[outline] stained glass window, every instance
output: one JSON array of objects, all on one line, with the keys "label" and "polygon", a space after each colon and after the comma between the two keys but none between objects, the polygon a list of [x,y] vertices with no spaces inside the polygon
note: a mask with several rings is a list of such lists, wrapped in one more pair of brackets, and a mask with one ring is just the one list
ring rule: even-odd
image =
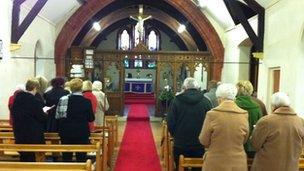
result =
[{"label": "stained glass window", "polygon": [[153,30],[151,31],[150,32],[148,38],[148,47],[150,51],[154,51],[157,50],[157,36],[154,30]]},{"label": "stained glass window", "polygon": [[120,38],[120,49],[125,50],[129,50],[130,48],[130,36],[127,31],[128,30],[123,30],[123,31]]}]

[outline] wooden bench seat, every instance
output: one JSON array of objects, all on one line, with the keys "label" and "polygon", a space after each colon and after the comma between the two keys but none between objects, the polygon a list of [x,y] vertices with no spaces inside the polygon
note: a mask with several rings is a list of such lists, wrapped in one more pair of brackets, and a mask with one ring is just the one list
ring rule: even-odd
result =
[{"label": "wooden bench seat", "polygon": [[0,162],[0,171],[91,171],[92,169],[92,165],[91,160],[87,160],[87,162],[85,163],[63,163],[57,162],[53,163],[45,162]]},{"label": "wooden bench seat", "polygon": [[50,152],[55,152],[59,153],[64,152],[92,152],[96,153],[96,171],[102,171],[106,169],[107,168],[102,168],[101,152],[100,143],[98,142],[97,144],[83,145],[60,145],[34,144],[35,145],[29,144],[0,144],[0,151],[21,152],[34,152],[36,156],[36,162],[40,162],[45,160],[45,153]]},{"label": "wooden bench seat", "polygon": [[187,168],[202,168],[203,164],[203,159],[201,158],[186,158],[182,155],[180,155],[179,160],[179,166],[178,171],[184,171],[186,167]]}]

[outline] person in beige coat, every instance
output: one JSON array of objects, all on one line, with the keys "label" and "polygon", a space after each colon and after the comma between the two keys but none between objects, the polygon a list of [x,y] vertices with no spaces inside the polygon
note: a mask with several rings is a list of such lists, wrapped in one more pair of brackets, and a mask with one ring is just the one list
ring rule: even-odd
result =
[{"label": "person in beige coat", "polygon": [[102,89],[102,83],[99,81],[94,81],[92,87],[93,91],[91,92],[96,96],[97,100],[97,109],[95,115],[96,115],[95,124],[95,125],[102,126],[103,126],[104,116],[104,112],[108,110],[109,108],[109,104],[107,99],[105,93],[101,91]]},{"label": "person in beige coat", "polygon": [[249,133],[248,112],[238,107],[234,101],[235,97],[237,93],[237,88],[232,84],[221,84],[217,89],[216,94],[217,99],[218,97],[219,106],[213,109],[207,113],[200,136],[199,137],[201,143],[208,149],[204,156],[204,160],[203,171],[247,171],[247,157],[244,148],[244,143],[246,143]]},{"label": "person in beige coat", "polygon": [[286,94],[282,92],[277,92],[272,97],[272,104],[275,110],[272,114],[262,117],[257,123],[253,131],[251,140],[253,148],[257,151],[250,171],[298,171],[298,161],[302,151],[302,146],[304,135],[304,120],[297,115],[290,106],[290,102],[289,98]]}]

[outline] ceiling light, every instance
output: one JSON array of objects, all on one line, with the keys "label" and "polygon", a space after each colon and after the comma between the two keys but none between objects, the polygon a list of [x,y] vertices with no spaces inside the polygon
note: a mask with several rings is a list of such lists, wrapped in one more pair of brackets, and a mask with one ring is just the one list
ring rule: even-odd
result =
[{"label": "ceiling light", "polygon": [[178,33],[181,33],[185,31],[186,30],[186,26],[182,24],[181,24],[178,29]]},{"label": "ceiling light", "polygon": [[100,31],[101,30],[101,26],[100,26],[99,22],[94,22],[93,27],[96,31]]}]

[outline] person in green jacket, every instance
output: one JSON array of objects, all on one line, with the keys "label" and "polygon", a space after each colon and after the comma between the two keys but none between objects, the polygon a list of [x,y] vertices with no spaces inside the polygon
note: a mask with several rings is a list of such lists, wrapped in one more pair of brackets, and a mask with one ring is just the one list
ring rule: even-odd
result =
[{"label": "person in green jacket", "polygon": [[[253,92],[253,87],[251,83],[252,82],[245,80],[247,81],[239,81],[236,85],[238,89],[238,93],[236,99],[235,98],[235,103],[241,108],[247,111],[248,112],[249,130],[249,135],[250,137],[253,130],[255,125],[259,119],[263,116],[259,105],[252,99],[251,95]],[[250,141],[248,140],[244,146],[245,150],[247,154],[248,158],[254,158],[255,152],[252,146]]]}]

